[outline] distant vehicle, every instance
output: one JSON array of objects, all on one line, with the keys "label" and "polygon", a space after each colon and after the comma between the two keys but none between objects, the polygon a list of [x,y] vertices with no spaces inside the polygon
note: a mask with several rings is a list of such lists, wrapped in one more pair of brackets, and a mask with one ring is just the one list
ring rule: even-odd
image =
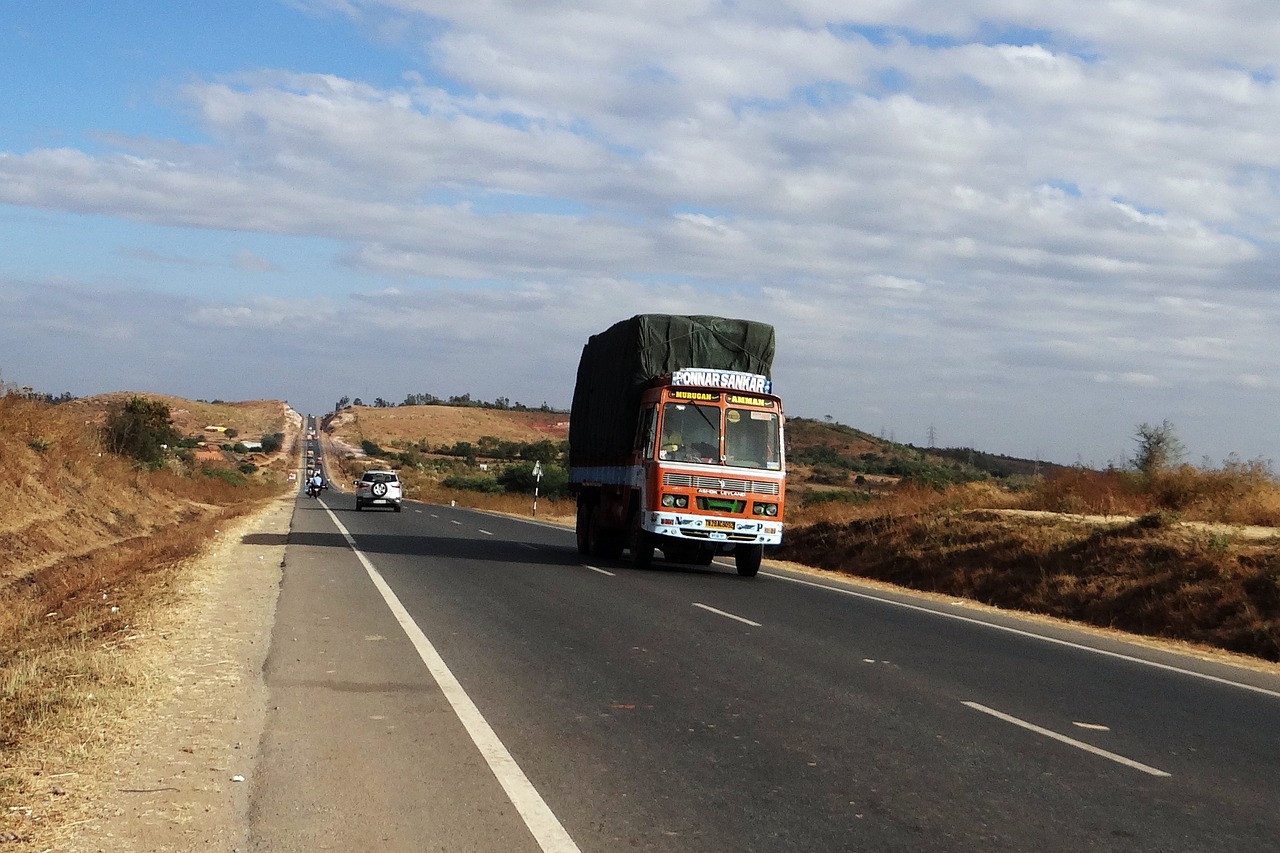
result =
[{"label": "distant vehicle", "polygon": [[775,347],[774,327],[764,323],[707,316],[650,315],[633,316],[590,338],[582,353],[572,405],[569,440],[569,488],[577,497],[576,529],[578,552],[610,560],[629,548],[635,566],[649,566],[656,547],[671,561],[706,565],[718,554],[732,554],[739,575],[756,576],[765,546],[781,543],[785,480],[782,401],[773,394],[769,375]]},{"label": "distant vehicle", "polygon": [[391,506],[397,514],[402,508],[402,487],[396,472],[383,470],[365,471],[360,479],[353,481],[355,488],[355,508],[358,512],[367,506]]}]

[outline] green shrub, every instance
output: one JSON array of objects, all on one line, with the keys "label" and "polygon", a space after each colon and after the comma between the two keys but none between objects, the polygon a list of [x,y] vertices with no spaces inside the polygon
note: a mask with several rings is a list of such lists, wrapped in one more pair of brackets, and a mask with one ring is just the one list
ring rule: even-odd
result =
[{"label": "green shrub", "polygon": [[202,468],[202,473],[207,477],[222,480],[233,486],[240,487],[247,484],[247,480],[245,476],[239,472],[232,469],[215,467]]},{"label": "green shrub", "polygon": [[504,492],[504,487],[491,477],[480,475],[467,475],[455,474],[442,481],[442,485],[446,487],[464,491],[473,491],[494,494]]},{"label": "green shrub", "polygon": [[103,431],[104,444],[110,452],[132,458],[152,468],[160,468],[167,454],[166,446],[176,444],[179,438],[172,425],[169,406],[162,402],[136,396],[123,403],[115,404],[109,409]]},{"label": "green shrub", "polygon": [[520,493],[532,495],[537,484],[539,494],[553,499],[563,497],[567,492],[568,477],[567,470],[558,465],[542,463],[542,476],[540,484],[534,474],[534,464],[527,462],[508,467],[497,475],[497,480],[507,492]]}]

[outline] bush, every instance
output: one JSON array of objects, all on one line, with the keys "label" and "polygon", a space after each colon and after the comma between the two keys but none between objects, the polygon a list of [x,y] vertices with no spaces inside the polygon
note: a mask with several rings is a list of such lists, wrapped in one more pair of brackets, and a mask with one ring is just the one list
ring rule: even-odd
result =
[{"label": "bush", "polygon": [[497,481],[506,491],[532,495],[537,485],[540,494],[553,499],[562,497],[567,493],[568,477],[567,470],[557,465],[543,463],[542,468],[542,476],[540,484],[534,475],[532,463],[523,463],[508,467],[497,476]]},{"label": "bush", "polygon": [[504,492],[504,487],[493,478],[485,476],[452,475],[441,482],[444,487],[466,491],[473,491],[492,494]]},{"label": "bush", "polygon": [[379,457],[384,455],[383,449],[378,445],[372,441],[365,439],[361,441],[361,447],[364,453],[369,456]]},{"label": "bush", "polygon": [[283,445],[284,435],[281,433],[274,433],[269,435],[264,435],[261,440],[261,444],[263,452],[268,453],[274,453],[280,450]]},{"label": "bush", "polygon": [[238,470],[245,475],[250,475],[254,473],[258,470],[258,466],[256,464],[249,462],[244,462],[238,465]]},{"label": "bush", "polygon": [[247,484],[247,480],[244,475],[237,471],[231,469],[210,467],[202,469],[202,473],[209,478],[223,481],[230,485],[237,487],[241,487]]},{"label": "bush", "polygon": [[152,468],[159,468],[163,463],[167,452],[165,446],[177,444],[178,436],[172,425],[169,406],[162,402],[136,396],[121,404],[115,404],[109,409],[103,431],[104,444],[110,452],[132,458]]}]

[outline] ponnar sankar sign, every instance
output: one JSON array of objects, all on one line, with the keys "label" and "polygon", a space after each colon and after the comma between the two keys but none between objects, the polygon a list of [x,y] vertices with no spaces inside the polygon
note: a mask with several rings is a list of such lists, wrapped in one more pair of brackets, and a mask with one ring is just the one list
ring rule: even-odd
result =
[{"label": "ponnar sankar sign", "polygon": [[689,368],[676,371],[672,375],[671,384],[675,386],[690,386],[715,387],[744,392],[768,394],[772,392],[772,381],[761,375],[737,371],[698,369]]}]

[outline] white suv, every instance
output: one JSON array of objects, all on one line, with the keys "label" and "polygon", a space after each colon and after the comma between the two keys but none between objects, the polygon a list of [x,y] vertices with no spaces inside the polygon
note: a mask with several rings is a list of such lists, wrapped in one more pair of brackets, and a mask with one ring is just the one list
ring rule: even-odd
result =
[{"label": "white suv", "polygon": [[366,471],[359,480],[355,480],[355,508],[358,512],[366,506],[390,506],[397,512],[401,512],[402,490],[398,475],[393,471]]}]

